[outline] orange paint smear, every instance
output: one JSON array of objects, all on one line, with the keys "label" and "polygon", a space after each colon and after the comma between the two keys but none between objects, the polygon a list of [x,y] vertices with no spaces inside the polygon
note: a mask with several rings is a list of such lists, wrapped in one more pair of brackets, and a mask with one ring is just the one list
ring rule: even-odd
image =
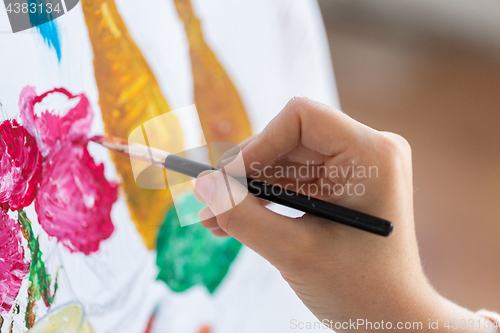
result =
[{"label": "orange paint smear", "polygon": [[204,326],[200,329],[199,333],[211,333],[211,330],[209,326]]},{"label": "orange paint smear", "polygon": [[194,12],[190,0],[174,0],[179,17],[183,21],[190,46],[190,55],[194,84],[194,97],[200,120],[207,142],[229,142],[237,144],[249,137],[252,133],[250,122],[239,94],[234,84],[204,39],[200,21]]},{"label": "orange paint smear", "polygon": [[151,316],[149,320],[146,328],[144,332],[145,333],[151,333],[153,328],[154,323],[156,316],[156,312],[154,312]]}]

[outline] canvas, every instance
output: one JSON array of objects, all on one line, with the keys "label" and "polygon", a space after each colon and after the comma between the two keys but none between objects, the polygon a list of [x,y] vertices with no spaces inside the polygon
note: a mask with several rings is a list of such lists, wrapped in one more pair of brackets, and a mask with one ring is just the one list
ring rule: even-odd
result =
[{"label": "canvas", "polygon": [[[146,144],[178,153],[216,142],[238,143],[261,130],[293,95],[305,95],[339,108],[325,34],[317,5],[314,1],[292,0],[258,1],[186,0],[82,0],[63,15],[31,29],[13,33],[6,10],[0,9],[0,104],[2,119],[0,127],[0,204],[0,290],[1,332],[49,332],[50,327],[59,327],[57,332],[291,332],[290,320],[312,321],[312,316],[270,264],[232,238],[217,238],[195,221],[197,211],[203,206],[192,196],[192,183],[188,181],[174,188],[160,169],[148,179],[161,185],[153,189],[140,183],[129,158],[111,152],[89,140],[94,136],[105,134],[138,140],[147,140]],[[179,212],[191,218],[193,223],[181,223]],[[274,210],[292,214],[275,205]],[[31,22],[44,20],[30,15]]]}]

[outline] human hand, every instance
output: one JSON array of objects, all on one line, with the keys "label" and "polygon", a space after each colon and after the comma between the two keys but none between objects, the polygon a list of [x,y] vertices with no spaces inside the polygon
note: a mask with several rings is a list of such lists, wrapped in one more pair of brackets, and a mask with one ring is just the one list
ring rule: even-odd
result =
[{"label": "human hand", "polygon": [[[396,134],[377,131],[362,124],[335,109],[303,97],[298,97],[291,100],[282,111],[258,136],[245,142],[242,152],[248,176],[255,178],[391,221],[394,225],[394,233],[386,238],[308,215],[297,218],[290,218],[274,213],[263,206],[260,200],[250,195],[232,209],[216,216],[211,213],[221,206],[227,206],[228,195],[225,180],[220,172],[205,173],[196,180],[195,197],[209,206],[200,212],[201,223],[218,236],[230,235],[257,252],[275,266],[307,307],[321,320],[326,320],[330,323],[362,320],[374,322],[391,322],[395,325],[399,322],[423,322],[420,331],[426,331],[429,321],[462,318],[476,318],[474,314],[441,298],[428,283],[421,267],[414,227],[411,149],[406,140]],[[235,190],[244,196],[247,190],[233,179],[229,178],[233,195]],[[350,331],[349,327],[335,331]],[[308,172],[298,172],[300,167]],[[358,331],[370,331],[361,327]]]}]

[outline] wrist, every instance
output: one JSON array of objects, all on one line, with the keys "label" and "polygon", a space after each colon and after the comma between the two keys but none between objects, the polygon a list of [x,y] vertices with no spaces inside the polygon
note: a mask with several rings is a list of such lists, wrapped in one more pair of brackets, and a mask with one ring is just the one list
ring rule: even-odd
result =
[{"label": "wrist", "polygon": [[393,327],[398,323],[405,325],[400,328],[397,327],[398,331],[414,332],[453,333],[496,333],[500,332],[498,325],[499,321],[495,325],[494,320],[468,310],[440,296],[428,283],[424,284],[419,284],[413,288],[407,289],[407,293],[400,296],[400,300],[395,302],[396,307],[392,307],[392,315],[385,317],[392,322]]},{"label": "wrist", "polygon": [[444,332],[453,333],[497,333],[498,331],[493,321],[485,317],[468,310],[444,298],[436,293],[436,298],[431,306],[432,311],[425,320],[427,321],[427,328],[424,324],[423,330],[427,332],[446,333]]}]

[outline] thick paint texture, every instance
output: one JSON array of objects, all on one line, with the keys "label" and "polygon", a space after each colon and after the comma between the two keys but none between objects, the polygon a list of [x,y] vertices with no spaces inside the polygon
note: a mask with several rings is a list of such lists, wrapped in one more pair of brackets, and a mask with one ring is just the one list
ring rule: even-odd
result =
[{"label": "thick paint texture", "polygon": [[[154,75],[144,57],[132,38],[113,0],[87,0],[81,2],[85,19],[93,49],[95,77],[99,93],[99,100],[106,133],[127,139],[132,131],[146,122],[169,111],[170,107],[163,95]],[[127,196],[127,202],[131,217],[146,246],[150,249],[155,248],[158,230],[164,219],[167,210],[173,203],[170,190],[151,190],[140,188],[135,181],[129,158],[118,153],[111,153],[118,172],[123,180],[121,184]],[[183,134],[180,125],[176,122],[154,122],[155,129],[148,132],[148,143],[163,142],[169,147],[155,147],[165,150],[179,152],[184,151]],[[163,174],[160,181],[165,182]]]},{"label": "thick paint texture", "polygon": [[24,260],[24,250],[21,241],[21,233],[20,226],[0,208],[0,315],[9,313],[19,292],[23,279],[27,272],[29,266]]},{"label": "thick paint texture", "polygon": [[13,211],[18,210],[30,205],[35,198],[42,169],[42,157],[38,149],[35,139],[30,135],[26,129],[18,124],[16,120],[8,120],[0,123],[0,204],[5,210],[10,209]]},{"label": "thick paint texture", "polygon": [[[127,138],[131,131],[148,121],[170,110],[169,106],[146,60],[130,35],[127,28],[120,15],[113,0],[87,0],[81,2],[93,49],[95,75],[99,93],[99,101],[107,133],[120,137]],[[189,1],[185,0],[175,0],[180,19],[184,22],[190,47],[194,87],[195,102],[205,137],[208,142],[213,141],[239,143],[251,135],[251,126],[237,89],[212,51],[204,41],[199,20],[195,15]],[[147,247],[152,249],[156,246],[157,232],[163,221],[167,210],[172,204],[171,194],[168,190],[148,190],[139,188],[135,181],[128,158],[117,154],[112,155],[118,171],[123,179],[123,186],[132,218]],[[148,137],[149,142],[164,142],[167,147],[155,147],[174,152],[182,152],[184,148],[182,129],[176,121],[168,123],[157,123],[155,130],[148,131],[148,136],[152,133],[158,133],[158,137]],[[152,207],[149,202],[162,202]]]},{"label": "thick paint texture", "polygon": [[[63,88],[56,88],[37,97],[34,87],[26,86],[21,93],[19,103],[21,118],[26,129],[36,139],[38,146],[44,157],[64,151],[67,147],[75,145],[86,145],[93,117],[93,113],[88,100],[84,94],[74,96]],[[78,100],[77,104],[63,115],[53,113],[50,109],[42,111],[41,114],[35,114],[35,105],[43,102],[48,96],[53,94],[57,94],[69,100]]]},{"label": "thick paint texture", "polygon": [[104,168],[102,164],[96,165],[86,148],[78,145],[69,147],[65,154],[57,154],[49,159],[44,165],[43,176],[35,205],[39,220],[44,229],[49,235],[57,237],[64,245],[72,251],[78,251],[89,254],[98,250],[100,241],[109,237],[114,229],[110,216],[111,205],[117,200],[117,189],[116,185],[107,181],[104,176]]},{"label": "thick paint texture", "polygon": [[42,253],[40,249],[38,241],[32,230],[31,223],[24,211],[19,211],[19,223],[22,227],[22,232],[25,239],[27,240],[29,249],[31,254],[31,259],[29,279],[30,283],[28,290],[29,302],[38,299],[43,298],[44,303],[48,307],[52,304],[54,296],[51,292],[50,285],[51,287],[51,275],[46,272],[45,264],[42,259]]},{"label": "thick paint texture", "polygon": [[[37,96],[33,87],[25,87],[21,94],[19,103],[21,114],[21,118],[27,130],[35,137],[44,158],[42,175],[35,204],[39,222],[48,235],[55,237],[73,252],[77,251],[89,254],[98,250],[100,242],[110,236],[114,229],[110,216],[111,208],[117,197],[117,184],[107,181],[104,175],[104,164],[97,165],[87,150],[88,137],[93,115],[87,98],[83,94],[74,96],[65,89],[59,88]],[[55,114],[47,110],[43,111],[39,114],[35,114],[35,105],[44,101],[51,94],[60,94],[70,100],[77,99],[77,104],[63,115]]]},{"label": "thick paint texture", "polygon": [[[241,247],[241,243],[232,238],[219,238],[214,236],[199,223],[181,227],[175,207],[168,211],[165,222],[159,232],[157,250],[157,264],[160,270],[158,279],[164,281],[174,292],[182,292],[195,285],[204,285],[210,293],[214,292],[226,275],[230,266]],[[182,204],[191,207],[195,211],[204,206],[197,201],[193,195],[188,195]]]}]

